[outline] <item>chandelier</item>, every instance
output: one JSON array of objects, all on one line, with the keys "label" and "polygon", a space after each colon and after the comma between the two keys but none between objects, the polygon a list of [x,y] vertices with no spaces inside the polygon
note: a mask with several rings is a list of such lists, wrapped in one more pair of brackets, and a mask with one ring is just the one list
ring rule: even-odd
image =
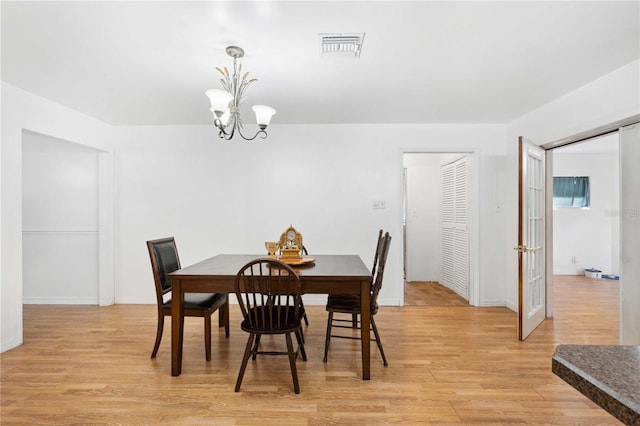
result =
[{"label": "chandelier", "polygon": [[247,137],[241,133],[243,126],[240,115],[240,106],[244,99],[244,93],[247,87],[258,79],[248,79],[248,71],[241,78],[242,64],[237,64],[237,59],[245,56],[242,48],[234,46],[226,47],[226,53],[233,58],[233,74],[231,75],[226,67],[216,68],[222,75],[221,82],[224,89],[210,89],[205,92],[211,103],[211,110],[214,120],[214,125],[219,129],[219,137],[228,140],[232,139],[236,131],[244,140],[254,140],[259,134],[263,140],[267,137],[266,128],[276,110],[268,106],[262,105],[253,105],[253,109],[259,129],[253,137]]}]

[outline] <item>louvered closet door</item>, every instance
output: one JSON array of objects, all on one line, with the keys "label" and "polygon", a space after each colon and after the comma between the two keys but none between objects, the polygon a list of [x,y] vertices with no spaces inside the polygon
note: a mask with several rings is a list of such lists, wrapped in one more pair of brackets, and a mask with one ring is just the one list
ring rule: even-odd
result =
[{"label": "louvered closet door", "polygon": [[468,159],[465,157],[441,167],[442,187],[442,272],[441,283],[468,300],[469,288],[469,249],[468,226]]}]

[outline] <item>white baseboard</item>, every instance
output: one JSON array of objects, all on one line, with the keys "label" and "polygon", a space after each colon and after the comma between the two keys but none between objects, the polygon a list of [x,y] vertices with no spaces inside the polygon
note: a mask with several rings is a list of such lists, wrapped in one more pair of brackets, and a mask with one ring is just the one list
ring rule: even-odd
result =
[{"label": "white baseboard", "polygon": [[156,305],[156,302],[155,298],[118,298],[115,300],[115,304],[143,304],[141,305],[150,304]]},{"label": "white baseboard", "polygon": [[115,304],[115,301],[113,297],[109,297],[109,298],[102,300],[100,300],[99,305],[102,306],[110,306]]},{"label": "white baseboard", "polygon": [[494,299],[496,300],[488,299],[484,299],[479,301],[478,307],[503,307],[505,306],[505,302],[504,300]]},{"label": "white baseboard", "polygon": [[507,308],[517,313],[518,312],[518,308],[517,304],[512,303],[508,302],[506,302],[505,305]]},{"label": "white baseboard", "polygon": [[322,306],[326,305],[327,301],[327,295],[319,294],[305,294],[304,296],[303,294],[303,299],[305,306],[313,306],[317,305]]},{"label": "white baseboard", "polygon": [[19,346],[24,342],[20,341],[10,340],[12,341],[2,342],[0,349],[0,353],[6,352],[7,351]]},{"label": "white baseboard", "polygon": [[396,298],[391,298],[383,299],[379,298],[378,300],[378,304],[381,306],[401,306],[400,304],[400,300]]},{"label": "white baseboard", "polygon": [[40,304],[63,305],[98,305],[99,303],[98,298],[92,297],[85,298],[69,297],[23,297],[23,304]]}]

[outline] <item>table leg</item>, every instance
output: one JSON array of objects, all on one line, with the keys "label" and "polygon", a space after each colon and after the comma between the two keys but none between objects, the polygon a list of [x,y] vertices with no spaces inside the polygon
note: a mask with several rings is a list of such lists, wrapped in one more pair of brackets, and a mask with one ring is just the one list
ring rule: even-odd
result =
[{"label": "table leg", "polygon": [[370,281],[362,281],[361,284],[361,340],[362,362],[362,376],[363,380],[370,380],[370,300]]},{"label": "table leg", "polygon": [[181,374],[182,360],[183,336],[184,322],[184,294],[181,287],[181,280],[172,280],[172,335],[171,342],[172,364],[172,376],[178,376]]}]

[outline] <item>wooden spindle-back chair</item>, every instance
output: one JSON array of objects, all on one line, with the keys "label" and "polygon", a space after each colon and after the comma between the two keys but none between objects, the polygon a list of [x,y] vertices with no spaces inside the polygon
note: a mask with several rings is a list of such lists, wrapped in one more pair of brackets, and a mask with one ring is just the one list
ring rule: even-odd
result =
[{"label": "wooden spindle-back chair", "polygon": [[[239,391],[242,383],[249,357],[262,354],[267,355],[288,355],[294,386],[295,393],[300,393],[296,364],[296,360],[299,354],[305,362],[307,360],[301,333],[301,321],[304,314],[304,309],[301,304],[301,298],[302,290],[299,278],[292,268],[279,260],[268,258],[252,260],[242,267],[236,276],[235,283],[236,294],[243,317],[241,328],[249,334],[236,385],[235,392]],[[288,351],[259,351],[257,343],[262,334],[284,334]],[[298,346],[294,351],[291,334],[295,335]]]}]

